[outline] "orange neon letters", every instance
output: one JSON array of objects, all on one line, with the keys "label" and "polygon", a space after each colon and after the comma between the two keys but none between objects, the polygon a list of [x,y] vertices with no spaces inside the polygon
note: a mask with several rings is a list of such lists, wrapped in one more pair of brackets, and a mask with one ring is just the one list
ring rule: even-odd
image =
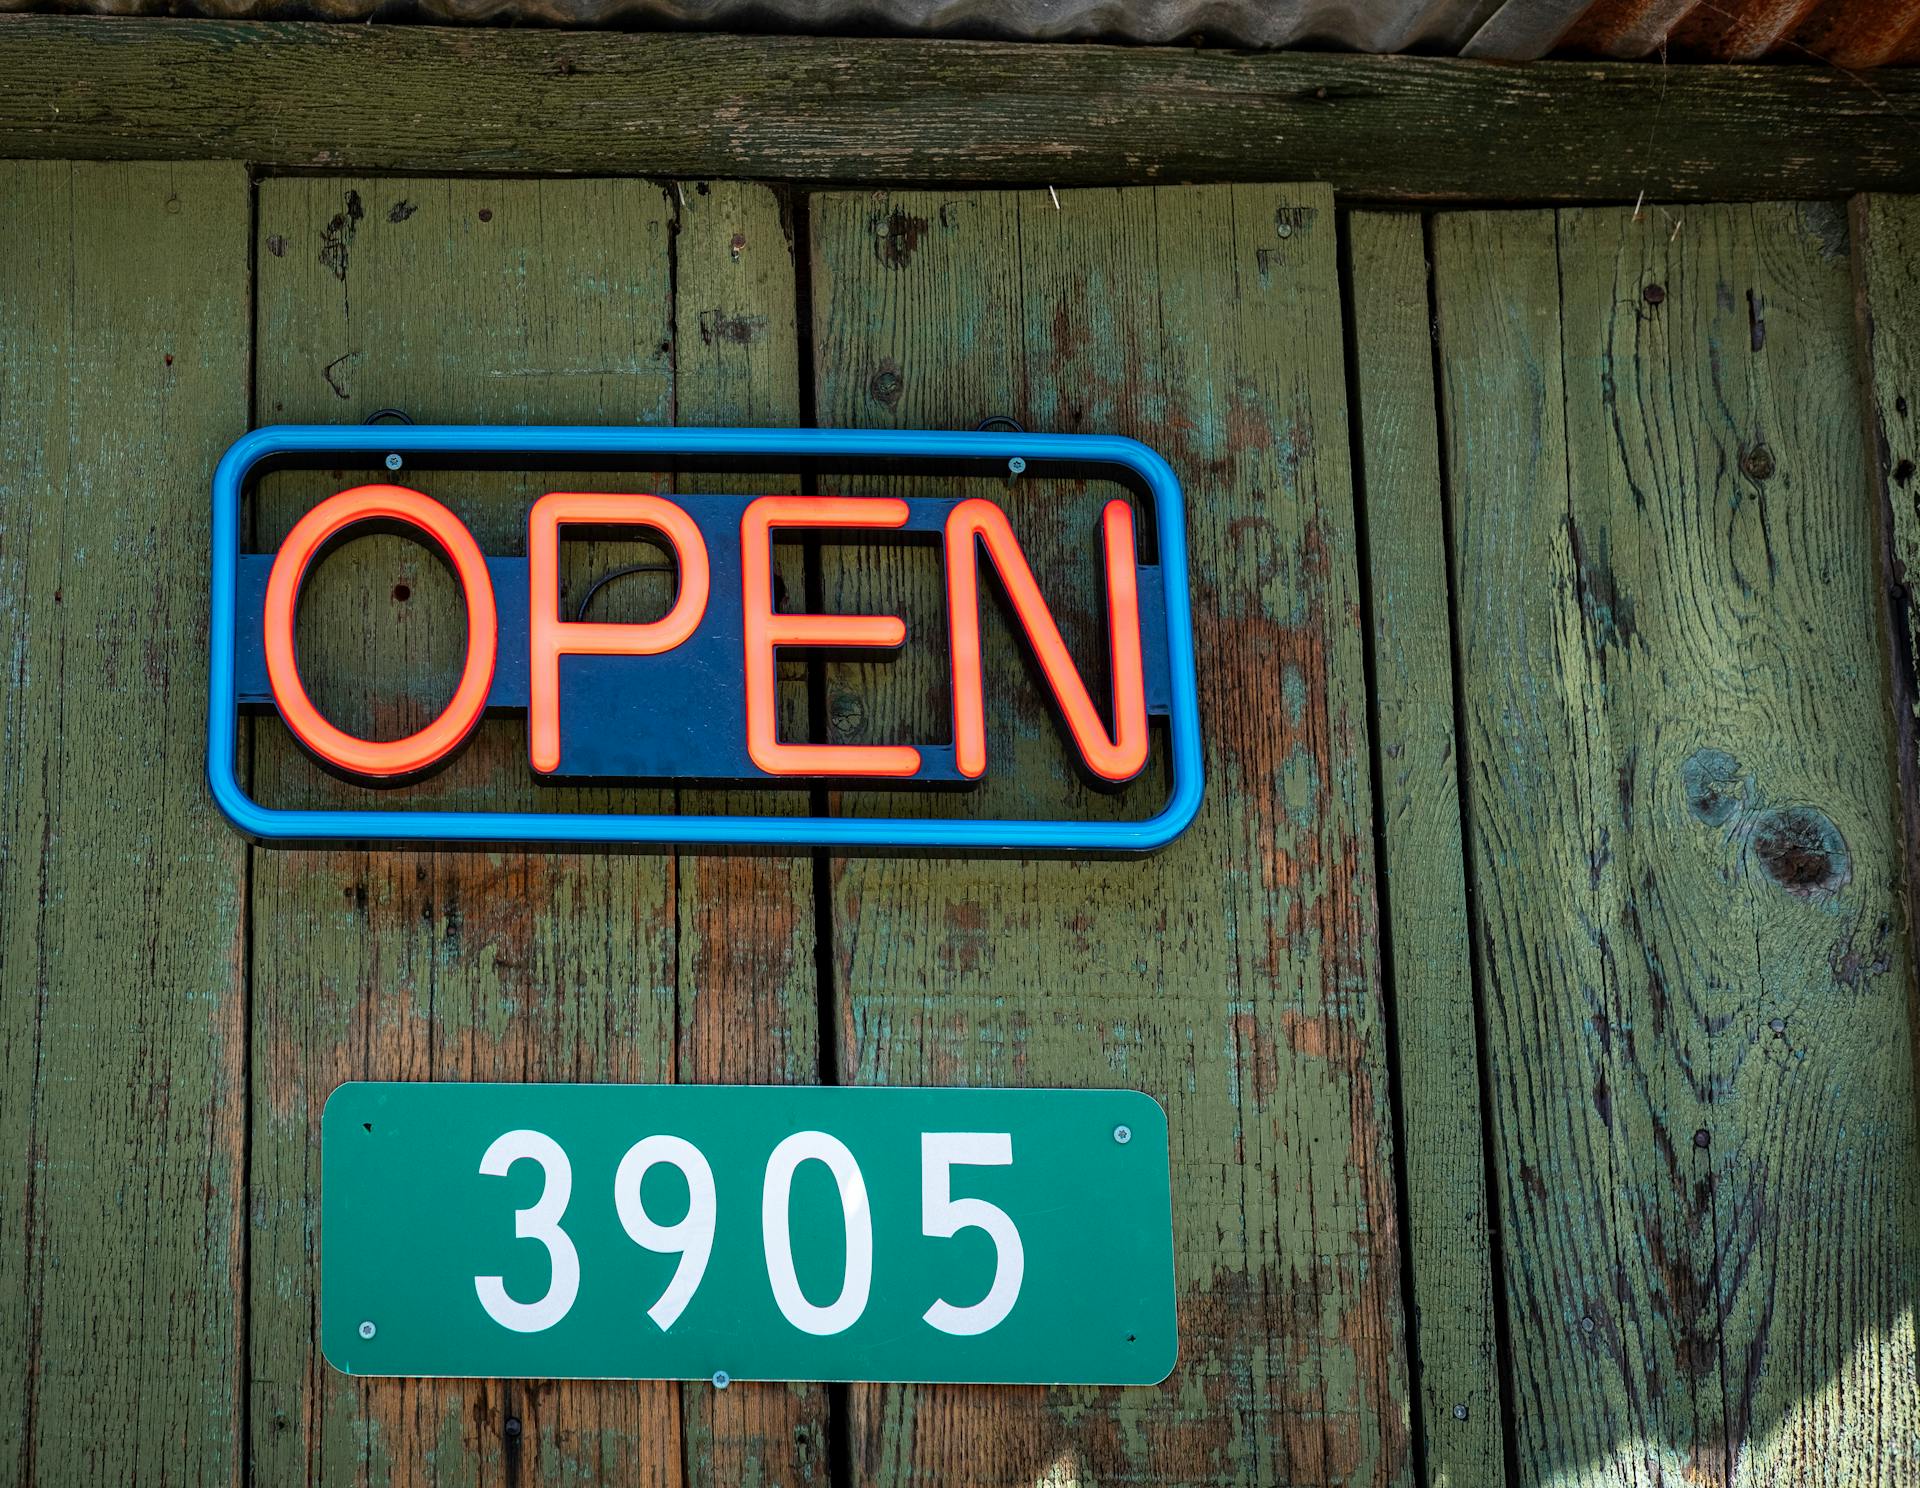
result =
[{"label": "orange neon letters", "polygon": [[[497,656],[497,618],[494,594],[485,558],[467,528],[446,506],[419,492],[389,484],[370,484],[340,492],[311,509],[297,523],[274,559],[265,596],[264,647],[269,682],[276,705],[290,730],[309,749],[330,764],[368,778],[393,778],[414,774],[444,759],[464,741],[483,714]],[[310,700],[299,675],[293,626],[301,584],[314,557],[325,544],[351,525],[374,520],[398,521],[426,532],[449,558],[464,594],[468,619],[468,637],[463,672],[450,703],[432,723],[408,737],[388,742],[364,740],[332,726]]]},{"label": "orange neon letters", "polygon": [[[528,536],[530,672],[529,677],[529,736],[531,764],[536,771],[548,775],[560,766],[559,658],[563,655],[654,655],[673,650],[695,632],[705,614],[710,586],[709,556],[699,528],[681,507],[658,496],[557,492],[544,495],[530,510]],[[680,589],[672,608],[659,620],[642,624],[568,622],[558,619],[560,527],[564,524],[645,526],[663,533],[675,550]]]},{"label": "orange neon letters", "polygon": [[[270,691],[291,732],[323,761],[364,778],[389,779],[416,774],[448,758],[478,725],[492,687],[499,645],[496,602],[487,563],[469,531],[446,506],[417,491],[385,483],[343,490],[302,516],[273,560],[264,603],[264,651]],[[706,616],[713,577],[701,527],[675,502],[653,495],[553,492],[536,501],[528,517],[529,753],[535,772],[552,775],[561,765],[560,659],[564,656],[653,656],[673,650],[695,634]],[[467,604],[468,636],[463,670],[451,702],[425,729],[391,742],[361,739],[331,725],[309,699],[300,677],[294,639],[299,590],[313,561],[326,544],[357,523],[395,521],[424,532],[450,560]],[[956,766],[963,778],[978,779],[987,767],[979,572],[981,547],[997,572],[1080,755],[1094,775],[1117,784],[1138,775],[1149,755],[1149,736],[1133,511],[1123,499],[1108,502],[1102,514],[1111,682],[1111,732],[1070,653],[1004,511],[992,501],[976,498],[958,501],[943,525]],[[777,651],[782,647],[898,647],[907,631],[899,616],[784,613],[775,609],[772,567],[775,528],[900,529],[909,522],[909,504],[894,498],[762,496],[746,505],[739,526],[746,747],[754,767],[770,776],[908,779],[921,769],[921,751],[909,744],[833,745],[782,741],[778,731]],[[660,533],[674,550],[680,584],[673,604],[661,619],[638,625],[560,619],[560,539],[565,525],[645,527]]]},{"label": "orange neon letters", "polygon": [[1145,764],[1149,746],[1132,512],[1126,501],[1110,500],[1103,514],[1108,593],[1108,620],[1115,728],[1110,737],[1073,661],[1003,510],[991,501],[975,498],[960,502],[950,514],[945,527],[945,565],[948,591],[956,764],[962,775],[977,779],[986,769],[986,755],[976,552],[977,542],[984,542],[1081,753],[1092,771],[1108,781],[1119,782],[1132,778]]},{"label": "orange neon letters", "polygon": [[748,751],[755,765],[770,775],[911,777],[919,768],[919,751],[908,745],[817,745],[785,743],[778,738],[776,648],[782,646],[896,647],[905,640],[905,625],[898,617],[778,613],[773,609],[772,530],[779,527],[899,528],[908,520],[908,506],[901,499],[768,496],[752,501],[741,518],[741,544]]}]

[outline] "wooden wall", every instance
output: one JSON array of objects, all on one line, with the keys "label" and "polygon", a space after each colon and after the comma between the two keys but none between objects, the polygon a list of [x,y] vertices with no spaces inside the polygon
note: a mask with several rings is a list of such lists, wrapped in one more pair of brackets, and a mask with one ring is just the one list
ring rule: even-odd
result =
[{"label": "wooden wall", "polygon": [[[1325,186],[825,193],[724,181],[253,176],[237,164],[0,165],[0,825],[0,1460],[17,1483],[1217,1484],[1920,1483],[1920,1224],[1908,874],[1913,676],[1904,569],[1914,542],[1920,226],[1912,201],[1551,211],[1341,212]],[[215,815],[203,785],[208,485],[217,454],[250,424],[358,420],[393,406],[427,420],[965,426],[1002,414],[1038,429],[1132,433],[1166,452],[1189,490],[1209,802],[1185,839],[1141,863],[249,850]],[[353,1078],[1131,1085],[1171,1112],[1182,1363],[1158,1390],[349,1380],[316,1350],[318,1110],[335,1083]],[[319,572],[301,622],[316,696],[343,725],[399,732],[445,698],[461,637],[449,580],[417,547],[385,537],[353,542]],[[851,743],[937,731],[938,671],[911,657],[787,674],[788,728]],[[993,636],[998,774],[972,809],[1110,811],[1074,779],[1012,642]],[[996,483],[1079,645],[1097,613],[1086,490]],[[890,608],[938,634],[932,570],[895,551],[796,551],[782,581],[828,608]],[[493,725],[422,797],[507,808],[529,797],[517,726]],[[557,472],[433,477],[432,488],[498,550]],[[264,720],[245,741],[254,791],[280,801],[353,800]],[[329,483],[311,472],[262,482],[250,540],[268,548]],[[644,577],[595,601],[629,618],[659,599]],[[575,805],[674,804],[671,792],[577,791]],[[770,809],[857,813],[871,797],[816,794]],[[574,587],[633,554],[580,544]]]}]

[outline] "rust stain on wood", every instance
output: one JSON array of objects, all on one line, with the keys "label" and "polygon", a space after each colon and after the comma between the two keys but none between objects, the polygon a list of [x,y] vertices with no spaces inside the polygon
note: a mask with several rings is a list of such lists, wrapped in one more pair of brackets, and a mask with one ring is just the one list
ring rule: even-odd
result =
[{"label": "rust stain on wood", "polygon": [[[850,1081],[1137,1085],[1167,1102],[1172,1121],[1183,1362],[1160,1390],[1007,1392],[856,1386],[850,1423],[856,1473],[878,1483],[940,1478],[959,1462],[979,1481],[1404,1482],[1411,1472],[1385,1078],[1374,954],[1371,837],[1353,533],[1329,199],[1316,188],[1217,189],[1045,193],[817,198],[812,205],[816,366],[823,423],[968,427],[999,413],[1035,428],[1131,432],[1159,447],[1186,479],[1212,795],[1202,821],[1167,853],[1130,864],[836,862],[832,902],[841,1077]],[[1080,784],[1007,636],[992,633],[987,656],[1008,703],[989,728],[990,775],[964,810],[1133,810]],[[1098,595],[1088,545],[1100,490],[1028,485],[978,484],[1009,508],[1077,657],[1097,656]],[[836,666],[828,683],[874,740],[937,737],[946,703],[935,668],[904,654],[889,666]],[[827,608],[865,611],[884,598],[920,637],[942,634],[934,574],[895,551],[824,554]],[[881,809],[863,793],[839,798],[836,810]]]}]

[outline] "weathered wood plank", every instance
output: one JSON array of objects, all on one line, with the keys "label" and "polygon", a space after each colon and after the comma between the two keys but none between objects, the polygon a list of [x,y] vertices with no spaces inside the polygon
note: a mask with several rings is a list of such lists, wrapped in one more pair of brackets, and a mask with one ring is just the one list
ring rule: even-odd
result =
[{"label": "weathered wood plank", "polygon": [[239,1433],[244,1120],[243,845],[216,816],[203,782],[208,472],[247,414],[249,185],[239,166],[97,166],[0,165],[0,530],[0,1140],[8,1154],[0,1188],[1,1471],[14,1483],[237,1482],[245,1466]]},{"label": "weathered wood plank", "polygon": [[[812,859],[805,855],[685,854],[678,859],[678,1079],[706,1083],[817,1083],[821,1074]],[[688,182],[676,187],[675,326],[675,419],[682,424],[798,425],[801,421],[799,335],[793,238],[783,202],[767,187],[721,182]],[[723,1393],[693,1385],[683,1390],[688,1481],[737,1488],[826,1482],[828,1394],[820,1387],[738,1383]],[[806,793],[685,793],[683,811],[809,810]],[[783,689],[783,726],[790,738],[808,737],[807,694],[803,662]],[[702,475],[685,479],[692,490],[798,490],[791,481],[723,479]],[[804,594],[805,574],[799,551],[783,547],[775,559],[788,594]]]},{"label": "weathered wood plank", "polygon": [[1920,761],[1916,757],[1916,734],[1920,728],[1920,558],[1920,197],[1856,197],[1851,210],[1857,332],[1863,361],[1869,494],[1882,525],[1881,552],[1888,605],[1888,650],[1891,702],[1905,815],[1908,944],[1920,919]]},{"label": "weathered wood plank", "polygon": [[1470,835],[1492,1068],[1519,1448],[1524,1482],[1911,1483],[1917,1480],[1914,1312],[1920,1164],[1916,1164],[1908,948],[1898,932],[1898,835],[1877,623],[1878,555],[1864,479],[1842,221],[1832,209],[1757,207],[1437,218],[1435,252],[1467,737]]},{"label": "weathered wood plank", "polygon": [[[1183,1359],[1168,1385],[1146,1390],[853,1389],[849,1433],[860,1482],[994,1482],[1391,1483],[1410,1477],[1384,1050],[1373,945],[1371,810],[1331,193],[1321,187],[1110,192],[1008,195],[834,195],[812,204],[819,417],[826,425],[963,426],[1008,413],[1036,428],[1129,432],[1161,445],[1187,483],[1210,773],[1208,808],[1186,837],[1156,858],[1129,864],[861,859],[834,863],[831,910],[841,1078],[851,1082],[1132,1085],[1162,1098],[1170,1114]],[[878,742],[944,726],[933,567],[867,548],[829,549],[822,560],[828,609],[903,611],[917,640],[883,685],[870,667],[834,668],[827,694],[836,739]],[[1073,777],[1011,639],[990,617],[987,662],[999,697],[988,749],[1007,771],[984,786],[982,806],[1119,810]],[[1003,498],[1081,657],[1094,630],[1093,490],[1021,482]]]},{"label": "weathered wood plank", "polygon": [[1419,1396],[1427,1481],[1432,1485],[1500,1485],[1505,1475],[1475,997],[1471,969],[1459,800],[1444,517],[1442,510],[1424,226],[1418,215],[1359,212],[1347,217],[1360,503],[1364,513],[1366,580],[1371,600],[1375,749],[1382,830],[1382,917],[1388,931],[1389,984],[1399,1068],[1397,1116],[1406,1186],[1414,1380]]},{"label": "weathered wood plank", "polygon": [[1047,44],[270,23],[209,20],[0,16],[0,157],[242,158],[257,164],[361,170],[659,173],[897,184],[984,181],[1072,184],[1261,179],[1276,162],[1361,198],[1610,200],[1842,195],[1853,190],[1920,190],[1920,153],[1911,149],[1911,121],[1920,111],[1920,75],[1889,68],[1873,77],[1813,67],[1548,63],[1517,66],[1448,59]]},{"label": "weathered wood plank", "polygon": [[[668,1080],[674,1077],[679,904],[673,860],[647,856],[268,851],[254,859],[256,1257],[253,1300],[254,1454],[262,1481],[681,1482],[678,1392],[671,1385],[348,1380],[320,1361],[316,1340],[314,1215],[319,1111],[342,1078]],[[281,181],[262,186],[258,214],[258,399],[263,420],[352,421],[392,405],[423,421],[672,421],[671,196],[648,182]],[[405,686],[457,668],[462,620],[450,577],[420,547],[382,536],[351,541],[314,573],[302,615],[302,658],[315,699],[345,726],[388,734],[418,726],[443,700]],[[529,778],[522,727],[503,721],[419,793],[498,808],[569,800],[663,806],[660,793],[545,790]],[[521,550],[527,500],[549,488],[550,473],[405,475],[456,508],[488,548]],[[255,728],[255,792],[275,800],[339,800],[356,792],[313,769],[274,720]],[[275,475],[262,487],[258,540],[270,546],[312,500],[361,476]],[[635,579],[595,600],[596,617],[628,619],[654,586]],[[600,571],[624,544],[567,544],[570,582]],[[603,486],[645,489],[654,480],[598,475]]]},{"label": "weathered wood plank", "polygon": [[[456,184],[442,181],[270,182],[262,205],[263,342],[276,364],[260,385],[276,417],[350,417],[395,404],[422,418],[671,422],[792,421],[799,411],[793,256],[775,196],[762,187],[692,183],[668,193],[641,183]],[[322,998],[347,1025],[387,1002],[394,1010],[371,1036],[345,1025],[314,1030],[322,1074],[283,1140],[310,1158],[308,1121],[350,1057],[356,1074],[424,1068],[435,1078],[813,1079],[818,1069],[811,868],[804,859],[441,856],[325,855],[331,879],[297,857],[263,859],[260,890],[294,898],[290,933],[257,936],[257,955],[310,956],[335,891],[356,903],[323,958],[336,968]],[[553,1481],[615,1477],[741,1483],[800,1481],[822,1470],[825,1395],[768,1386],[697,1392],[684,1402],[684,1453],[669,1386],[358,1386],[315,1374],[307,1387],[341,1397],[327,1409],[353,1435],[394,1409],[410,1419],[379,1439],[390,1466],[418,1472],[434,1435],[434,1474]],[[313,581],[315,688],[364,727],[412,727],[457,663],[457,604],[437,566],[397,540],[368,539],[345,548]],[[457,505],[490,546],[517,550],[526,499],[556,479],[423,475],[419,480]],[[518,725],[501,725],[427,789],[440,797],[523,803],[530,795]],[[338,793],[268,727],[262,729],[262,791]],[[637,575],[595,596],[595,617],[632,618],[665,599],[664,581]],[[643,544],[583,543],[566,555],[573,584],[637,556]],[[277,485],[265,506],[275,530],[323,487]],[[360,905],[368,864],[419,884]],[[305,1239],[280,1260],[297,1300],[312,1283]],[[402,701],[380,707],[327,656],[343,657]],[[311,1349],[304,1314],[260,1349]],[[662,488],[663,479],[600,474],[594,488]],[[606,792],[547,790],[541,802],[606,800]],[[261,1038],[276,1055],[294,1054],[263,1027]],[[665,798],[631,792],[631,806]]]}]

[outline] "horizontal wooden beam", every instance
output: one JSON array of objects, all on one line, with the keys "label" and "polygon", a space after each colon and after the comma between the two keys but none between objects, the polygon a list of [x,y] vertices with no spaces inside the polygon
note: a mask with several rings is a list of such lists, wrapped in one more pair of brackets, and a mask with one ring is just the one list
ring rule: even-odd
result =
[{"label": "horizontal wooden beam", "polygon": [[0,16],[0,158],[241,159],[266,167],[401,171],[697,175],[843,182],[1093,184],[1189,180],[1321,180],[1358,199],[1584,201],[1792,198],[1920,189],[1912,120],[1920,116],[1920,72],[1599,63],[1494,64],[1451,59],[1038,44],[30,16]]}]

